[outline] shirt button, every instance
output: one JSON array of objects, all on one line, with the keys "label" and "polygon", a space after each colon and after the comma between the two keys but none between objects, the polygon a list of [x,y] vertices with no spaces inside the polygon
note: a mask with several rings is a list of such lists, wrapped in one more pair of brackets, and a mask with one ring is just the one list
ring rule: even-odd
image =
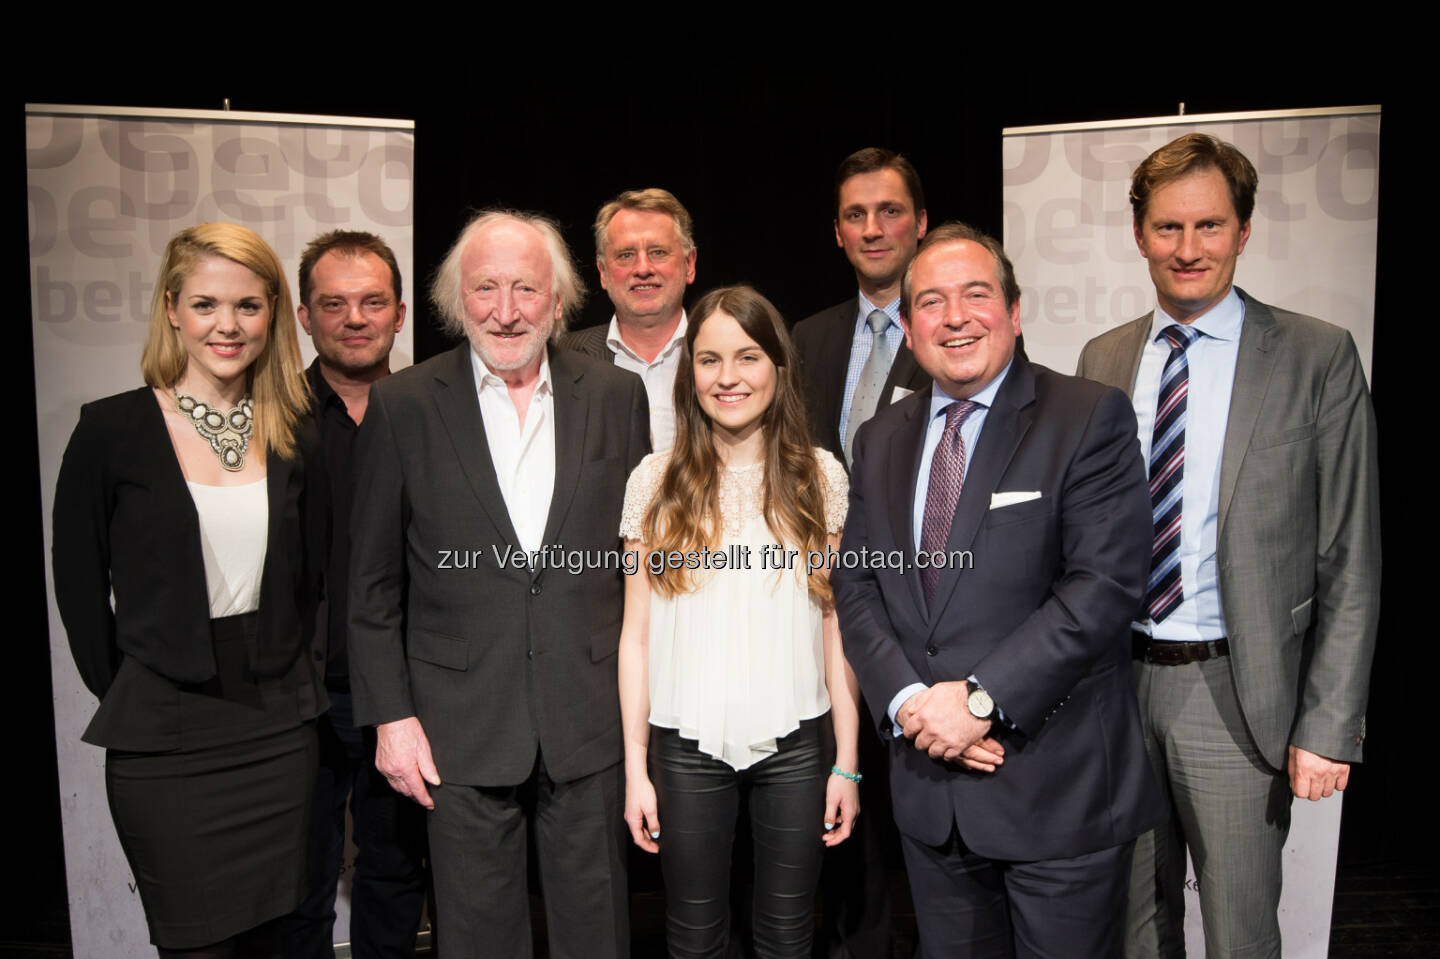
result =
[{"label": "shirt button", "polygon": [[533,650],[527,650],[527,660],[533,660],[534,652]]},{"label": "shirt button", "polygon": [[541,594],[542,590],[540,584],[532,584],[530,587],[530,594],[533,596],[537,596]]},{"label": "shirt button", "polygon": [[933,657],[938,654],[938,649],[934,645],[930,645],[926,647],[926,654]]}]

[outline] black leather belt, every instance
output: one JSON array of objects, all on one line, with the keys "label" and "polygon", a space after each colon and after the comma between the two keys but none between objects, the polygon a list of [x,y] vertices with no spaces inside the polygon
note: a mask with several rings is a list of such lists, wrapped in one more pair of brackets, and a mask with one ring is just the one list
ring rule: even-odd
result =
[{"label": "black leather belt", "polygon": [[1132,631],[1132,644],[1133,658],[1155,665],[1172,666],[1205,661],[1229,655],[1228,639],[1223,637],[1215,640],[1199,642],[1155,640],[1140,631]]}]

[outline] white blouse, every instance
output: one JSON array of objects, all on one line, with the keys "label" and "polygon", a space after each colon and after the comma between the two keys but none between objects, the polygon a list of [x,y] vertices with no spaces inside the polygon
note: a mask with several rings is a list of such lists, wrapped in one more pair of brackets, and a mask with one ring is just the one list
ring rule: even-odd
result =
[{"label": "white blouse", "polygon": [[[807,589],[805,551],[778,545],[763,516],[763,463],[735,469],[720,468],[721,543],[711,548],[725,555],[724,567],[691,571],[693,591],[669,598],[651,589],[649,621],[649,689],[652,726],[677,729],[682,737],[696,741],[700,750],[740,771],[775,753],[777,740],[830,709],[825,682],[821,606]],[[631,474],[627,486],[621,529],[622,538],[640,540],[643,517],[658,490],[670,456],[669,452],[648,455]],[[848,502],[848,482],[843,468],[827,450],[815,449],[828,533],[837,534],[843,528]],[[641,555],[642,576],[650,559]]]},{"label": "white blouse", "polygon": [[187,482],[198,516],[211,618],[217,618],[251,612],[258,609],[268,533],[268,501],[266,479],[239,486],[212,486]]}]

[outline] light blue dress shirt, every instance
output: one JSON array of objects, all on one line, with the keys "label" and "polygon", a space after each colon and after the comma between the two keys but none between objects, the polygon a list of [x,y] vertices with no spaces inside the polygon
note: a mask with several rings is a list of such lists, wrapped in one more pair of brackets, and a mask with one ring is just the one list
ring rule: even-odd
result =
[{"label": "light blue dress shirt", "polygon": [[[932,387],[932,396],[929,409],[929,419],[914,494],[912,517],[913,542],[916,550],[920,549],[929,476],[934,455],[944,432],[946,418],[945,409],[957,400],[944,392],[936,382]],[[961,426],[961,435],[967,455],[967,474],[970,456],[975,451],[989,411],[999,390],[1013,365],[1013,360],[982,390],[969,398],[978,405]],[[901,735],[900,725],[895,721],[897,711],[910,697],[928,687],[922,683],[915,683],[900,690],[890,702],[887,712],[891,719],[895,736]],[[972,676],[973,680],[983,687],[983,682]]]},{"label": "light blue dress shirt", "polygon": [[[1136,622],[1133,626],[1157,639],[1175,641],[1208,641],[1226,636],[1219,589],[1217,551],[1219,476],[1245,306],[1232,287],[1227,296],[1189,325],[1201,334],[1186,350],[1189,381],[1186,415],[1182,510],[1179,555],[1183,599],[1162,623]],[[1154,420],[1163,369],[1171,347],[1160,332],[1176,321],[1157,306],[1137,374],[1133,397],[1142,454],[1148,470]]]},{"label": "light blue dress shirt", "polygon": [[[852,337],[839,424],[839,435],[843,438],[849,436],[848,429],[850,410],[862,371],[874,345],[874,334],[867,321],[871,312],[878,308],[861,293],[858,297],[858,310]],[[899,297],[880,309],[891,319],[884,331],[892,362],[904,340],[903,329],[899,321]],[[887,404],[882,396],[879,401],[880,408]]]}]

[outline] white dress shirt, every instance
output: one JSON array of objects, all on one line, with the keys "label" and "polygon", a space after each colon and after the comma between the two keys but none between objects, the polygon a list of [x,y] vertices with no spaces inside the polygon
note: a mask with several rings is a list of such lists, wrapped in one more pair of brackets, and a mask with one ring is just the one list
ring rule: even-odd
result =
[{"label": "white dress shirt", "polygon": [[555,481],[555,450],[553,392],[547,352],[542,352],[538,381],[530,398],[523,425],[504,381],[486,367],[473,350],[470,355],[476,383],[479,404],[491,458],[506,507],[521,548],[530,553],[541,548]]}]

